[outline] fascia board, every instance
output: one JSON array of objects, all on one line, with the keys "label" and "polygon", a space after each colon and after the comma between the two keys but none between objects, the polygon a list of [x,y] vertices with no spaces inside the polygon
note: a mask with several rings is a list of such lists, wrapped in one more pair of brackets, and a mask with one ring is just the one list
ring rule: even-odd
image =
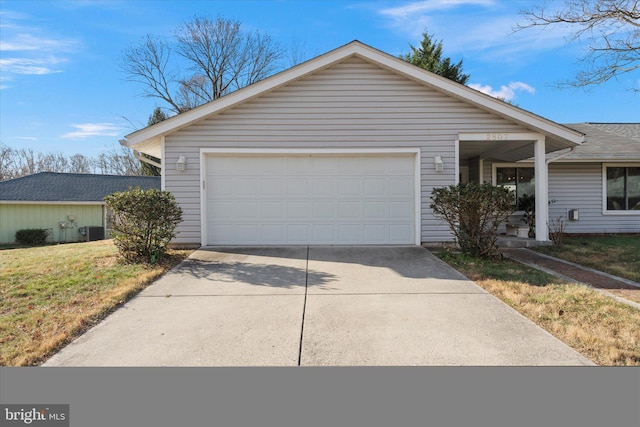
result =
[{"label": "fascia board", "polygon": [[361,46],[370,54],[362,58],[372,60],[386,67],[409,76],[430,86],[461,99],[533,127],[543,133],[567,140],[579,145],[584,141],[584,134],[504,102],[494,98],[481,92],[438,75],[408,64],[404,61],[367,46]]},{"label": "fascia board", "polygon": [[138,131],[126,136],[127,146],[133,147],[144,141],[174,132],[207,116],[223,111],[251,98],[265,93],[352,56],[359,57],[387,68],[448,94],[533,128],[543,133],[557,137],[578,145],[584,141],[584,134],[496,99],[478,91],[412,65],[400,59],[356,41],[355,41],[284,71],[211,102],[147,128]]},{"label": "fascia board", "polygon": [[130,148],[146,140],[171,133],[205,117],[222,111],[251,98],[271,91],[278,87],[291,82],[305,75],[319,70],[355,54],[359,50],[359,45],[349,44],[286,70],[254,84],[238,90],[230,94],[184,113],[178,115],[152,126],[133,133],[126,136],[127,144]]}]

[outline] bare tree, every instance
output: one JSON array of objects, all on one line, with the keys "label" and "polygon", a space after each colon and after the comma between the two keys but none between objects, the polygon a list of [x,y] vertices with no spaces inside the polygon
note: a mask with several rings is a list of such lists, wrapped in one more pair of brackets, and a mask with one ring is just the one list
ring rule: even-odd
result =
[{"label": "bare tree", "polygon": [[0,181],[2,181],[10,179],[15,178],[14,173],[15,169],[14,162],[14,149],[0,142]]},{"label": "bare tree", "polygon": [[[167,103],[170,110],[175,113],[180,113],[220,97],[265,78],[277,70],[279,61],[283,55],[283,49],[267,35],[257,32],[245,32],[238,21],[227,20],[219,17],[214,20],[197,17],[179,26],[174,33],[174,44],[148,34],[138,45],[130,47],[124,51],[121,67],[127,79],[143,86],[142,95],[159,99]],[[173,44],[176,52],[186,64],[188,73],[182,76],[177,70],[179,58],[174,57]]]},{"label": "bare tree", "polygon": [[37,156],[37,163],[36,168],[37,172],[57,172],[66,173],[70,172],[70,166],[69,161],[65,155],[59,152],[46,153],[48,154],[38,153]]},{"label": "bare tree", "polygon": [[589,38],[588,52],[581,60],[584,64],[583,70],[577,73],[575,80],[559,85],[564,86],[584,87],[603,83],[622,74],[630,73],[640,68],[640,5],[638,0],[566,0],[563,9],[548,12],[542,6],[521,11],[527,22],[523,24],[519,24],[513,29],[517,31],[534,27],[544,27],[562,25],[568,25],[575,28],[571,36],[571,42],[583,37]]},{"label": "bare tree", "polygon": [[67,158],[63,153],[57,152],[46,153],[36,152],[30,148],[16,149],[0,143],[0,181],[17,178],[28,175],[44,172],[71,173],[97,173],[113,175],[141,175],[142,171],[139,161],[134,156],[132,151],[124,147],[116,148],[105,152],[93,159],[82,154],[76,154]]},{"label": "bare tree", "polygon": [[140,163],[134,156],[133,151],[125,147],[119,147],[101,154],[94,160],[94,166],[97,170],[95,171],[102,174],[113,175],[125,175],[129,176],[136,175],[141,175],[141,168]]},{"label": "bare tree", "polygon": [[76,154],[71,156],[69,160],[69,173],[75,173],[88,174],[92,172],[92,160],[88,157],[81,154]]}]

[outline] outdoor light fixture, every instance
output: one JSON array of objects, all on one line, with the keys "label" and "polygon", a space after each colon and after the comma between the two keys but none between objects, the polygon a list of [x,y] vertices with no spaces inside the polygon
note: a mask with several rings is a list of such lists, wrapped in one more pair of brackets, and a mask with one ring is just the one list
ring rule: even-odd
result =
[{"label": "outdoor light fixture", "polygon": [[186,169],[186,158],[182,155],[180,155],[176,163],[176,170],[179,171],[185,171]]},{"label": "outdoor light fixture", "polygon": [[435,172],[442,172],[444,164],[442,159],[441,156],[438,155],[434,157]]}]

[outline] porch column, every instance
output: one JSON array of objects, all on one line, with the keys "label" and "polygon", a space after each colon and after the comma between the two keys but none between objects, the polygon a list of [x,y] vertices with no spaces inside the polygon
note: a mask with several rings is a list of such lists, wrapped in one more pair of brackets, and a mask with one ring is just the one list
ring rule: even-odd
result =
[{"label": "porch column", "polygon": [[535,234],[536,241],[548,241],[548,174],[547,165],[545,159],[545,137],[535,140],[534,151],[535,183],[535,213],[536,217]]}]

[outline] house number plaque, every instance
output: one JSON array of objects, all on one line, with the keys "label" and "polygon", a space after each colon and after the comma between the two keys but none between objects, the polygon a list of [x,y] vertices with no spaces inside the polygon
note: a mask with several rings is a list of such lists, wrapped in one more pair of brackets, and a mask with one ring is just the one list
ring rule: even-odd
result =
[{"label": "house number plaque", "polygon": [[508,133],[487,133],[486,136],[486,140],[494,141],[498,141],[507,140],[508,138]]}]

